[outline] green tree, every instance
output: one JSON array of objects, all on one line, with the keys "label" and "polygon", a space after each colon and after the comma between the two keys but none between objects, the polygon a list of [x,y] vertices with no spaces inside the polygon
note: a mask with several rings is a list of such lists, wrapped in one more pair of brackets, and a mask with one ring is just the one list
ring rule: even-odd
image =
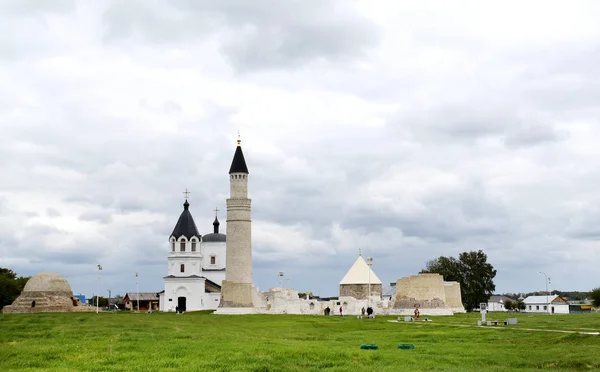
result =
[{"label": "green tree", "polygon": [[600,287],[598,287],[594,289],[589,293],[589,296],[592,301],[592,305],[597,308],[600,307]]},{"label": "green tree", "polygon": [[514,307],[516,307],[514,302],[511,300],[508,299],[504,301],[504,305],[503,303],[505,309],[509,310]]},{"label": "green tree", "polygon": [[459,281],[459,283],[461,279],[460,268],[460,262],[454,258],[450,257],[441,256],[437,259],[429,260],[426,264],[426,268],[420,272],[425,273],[437,273],[443,276],[446,281]]},{"label": "green tree", "polygon": [[448,281],[459,281],[461,288],[461,294],[463,303],[467,311],[471,311],[481,303],[486,302],[496,289],[493,280],[497,272],[487,261],[487,255],[481,250],[478,251],[464,252],[459,255],[458,259],[442,256],[436,259],[428,261],[425,269],[420,272],[425,273],[436,273],[440,274]]},{"label": "green tree", "polygon": [[28,280],[29,280],[29,277],[17,277],[17,274],[11,270],[6,268],[0,268],[0,308],[1,310],[4,306],[12,304],[17,297],[19,296]]}]

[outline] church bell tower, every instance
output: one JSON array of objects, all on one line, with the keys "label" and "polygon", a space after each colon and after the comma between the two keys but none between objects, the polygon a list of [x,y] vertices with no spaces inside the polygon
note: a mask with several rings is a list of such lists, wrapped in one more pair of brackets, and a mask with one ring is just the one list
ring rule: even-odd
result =
[{"label": "church bell tower", "polygon": [[242,150],[241,141],[238,135],[237,145],[229,172],[230,188],[230,197],[226,200],[227,210],[227,220],[226,233],[227,237],[226,248],[226,278],[222,284],[222,292],[220,307],[253,307],[252,294],[252,257],[251,234],[251,201],[248,197],[248,170]]}]

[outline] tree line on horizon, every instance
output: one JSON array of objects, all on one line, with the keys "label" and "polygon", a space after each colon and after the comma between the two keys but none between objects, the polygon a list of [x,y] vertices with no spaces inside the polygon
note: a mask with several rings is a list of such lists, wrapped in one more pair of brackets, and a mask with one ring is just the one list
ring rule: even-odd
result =
[{"label": "tree line on horizon", "polygon": [[30,277],[25,277],[21,276],[17,277],[17,274],[11,270],[7,268],[0,268],[0,310],[5,306],[13,303],[16,298],[20,295]]}]

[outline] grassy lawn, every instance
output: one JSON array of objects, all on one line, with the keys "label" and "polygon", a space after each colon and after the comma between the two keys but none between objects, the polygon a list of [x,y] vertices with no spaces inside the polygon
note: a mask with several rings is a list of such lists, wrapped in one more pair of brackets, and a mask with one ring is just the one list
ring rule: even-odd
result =
[{"label": "grassy lawn", "polygon": [[[600,331],[600,314],[546,315],[517,314],[520,323],[515,326],[475,327],[479,314],[464,314],[451,317],[429,317],[433,322],[403,323],[387,322],[396,317],[379,317],[375,319],[358,319],[352,316],[336,317],[279,315],[219,316],[206,313],[187,313],[183,315],[156,313],[151,314],[121,312],[117,313],[77,313],[21,315],[0,315],[0,371],[22,370],[93,371],[153,371],[157,370],[178,371],[299,371],[316,370],[345,371],[493,371],[550,369],[555,370],[600,370],[600,336],[552,332],[529,331],[524,329]],[[380,350],[360,350],[362,343],[377,343]],[[398,343],[414,343],[415,350],[397,350]],[[487,319],[505,319],[508,315],[491,313]]]}]

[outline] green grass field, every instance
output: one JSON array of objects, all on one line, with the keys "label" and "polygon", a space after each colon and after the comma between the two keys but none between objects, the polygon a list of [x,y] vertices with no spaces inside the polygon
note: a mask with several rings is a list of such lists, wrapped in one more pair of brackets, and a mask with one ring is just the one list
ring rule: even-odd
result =
[{"label": "green grass field", "polygon": [[[82,313],[15,315],[0,315],[0,371],[27,370],[88,371],[284,371],[328,370],[333,371],[492,371],[552,369],[556,370],[600,370],[600,336],[555,332],[547,330],[600,331],[600,314],[544,315],[517,314],[520,323],[515,326],[477,327],[478,313],[456,315],[452,317],[430,317],[433,322],[397,323],[387,322],[397,317],[379,317],[375,319],[358,319],[354,316],[336,317],[277,315],[224,316],[205,313],[188,313],[181,315],[170,313]],[[360,350],[360,344],[377,343],[379,350]],[[415,350],[399,350],[398,343],[414,343]],[[487,319],[505,319],[508,315],[491,313]]]}]

